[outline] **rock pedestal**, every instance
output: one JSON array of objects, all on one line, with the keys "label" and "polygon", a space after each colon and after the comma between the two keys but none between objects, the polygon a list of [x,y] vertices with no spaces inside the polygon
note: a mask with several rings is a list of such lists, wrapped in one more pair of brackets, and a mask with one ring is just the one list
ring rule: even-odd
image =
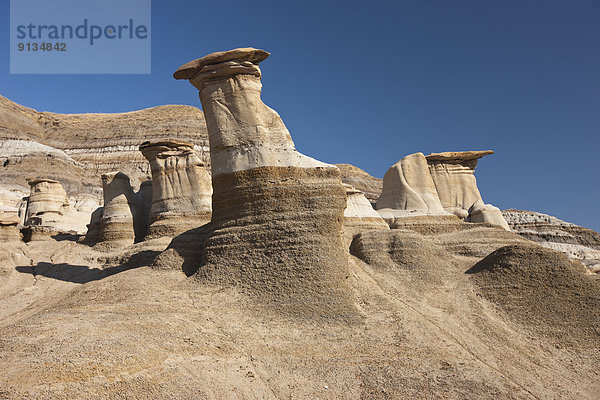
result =
[{"label": "rock pedestal", "polygon": [[420,215],[442,215],[447,214],[442,205],[438,196],[434,182],[430,174],[425,156],[421,153],[416,153],[405,157],[390,168],[384,176],[383,185],[383,191],[378,200],[375,207],[384,218],[392,218],[397,216]]},{"label": "rock pedestal", "polygon": [[430,172],[436,188],[440,200],[445,210],[460,217],[465,218],[470,207],[478,201],[483,201],[478,189],[474,172],[479,158],[494,153],[489,149],[488,151],[470,151],[454,152],[432,153],[426,157]]},{"label": "rock pedestal", "polygon": [[163,142],[145,143],[140,146],[140,150],[150,164],[152,175],[152,203],[149,214],[149,228],[147,238],[153,238],[167,236],[173,237],[185,231],[209,223],[211,216],[212,189],[210,176],[194,150],[193,144],[179,141],[165,141]]},{"label": "rock pedestal", "polygon": [[30,195],[28,200],[24,226],[36,225],[45,226],[52,229],[59,230],[63,218],[69,207],[69,203],[66,192],[62,186],[58,181],[50,179],[37,179],[29,182],[30,188]]},{"label": "rock pedestal", "polygon": [[454,215],[468,222],[493,224],[509,230],[508,226],[499,209],[483,202],[476,183],[474,172],[478,159],[494,152],[493,151],[474,151],[433,153],[426,157],[421,153],[416,153],[405,157],[389,169],[384,176],[383,191],[376,204],[376,208],[381,216],[392,226],[403,226],[399,218],[422,216],[429,217]]},{"label": "rock pedestal", "polygon": [[445,210],[467,221],[477,223],[489,223],[509,230],[508,225],[504,219],[500,210],[492,205],[484,203],[478,188],[474,172],[480,158],[495,153],[491,150],[484,151],[469,151],[432,153],[426,157],[433,180],[440,200]]},{"label": "rock pedestal", "polygon": [[147,218],[143,210],[143,204],[139,195],[135,193],[130,183],[129,177],[121,172],[114,172],[102,175],[104,205],[99,225],[98,240],[108,246],[120,247],[130,245],[143,239],[147,228]]},{"label": "rock pedestal", "polygon": [[174,75],[176,79],[188,79],[199,91],[209,134],[213,188],[211,231],[207,240],[197,276],[203,281],[240,287],[246,292],[284,312],[343,318],[357,315],[349,290],[347,257],[341,234],[346,197],[339,170],[334,166],[320,162],[297,152],[290,135],[278,114],[260,101],[261,74],[258,64],[270,55],[265,51],[249,48],[211,54],[182,66]]}]

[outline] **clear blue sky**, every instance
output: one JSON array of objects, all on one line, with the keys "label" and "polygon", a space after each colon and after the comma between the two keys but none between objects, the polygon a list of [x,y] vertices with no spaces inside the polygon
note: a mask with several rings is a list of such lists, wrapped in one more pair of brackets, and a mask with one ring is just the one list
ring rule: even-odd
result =
[{"label": "clear blue sky", "polygon": [[301,152],[330,163],[352,163],[381,178],[389,167],[408,153],[492,149],[497,153],[481,160],[476,174],[484,200],[502,208],[517,208],[543,212],[600,231],[599,199],[600,91],[600,4],[599,0],[407,1],[242,1],[154,0],[152,11],[152,75],[9,75],[8,45],[9,25],[8,0],[2,0],[0,50],[0,93],[16,102],[40,110],[66,113],[130,111],[162,104],[188,104],[200,106],[196,90],[186,82],[173,80],[172,75],[179,65],[210,52],[251,45],[273,53],[261,66],[263,73],[263,101],[281,114]]}]

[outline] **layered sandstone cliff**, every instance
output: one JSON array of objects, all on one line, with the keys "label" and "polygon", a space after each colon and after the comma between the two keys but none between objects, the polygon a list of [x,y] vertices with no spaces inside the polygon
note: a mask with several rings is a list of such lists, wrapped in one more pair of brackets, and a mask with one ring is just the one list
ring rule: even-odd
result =
[{"label": "layered sandstone cliff", "polygon": [[128,175],[135,189],[150,176],[151,172],[147,161],[139,151],[139,145],[145,141],[182,140],[192,143],[200,159],[210,168],[207,131],[202,112],[195,107],[180,105],[160,106],[132,112],[108,114],[61,114],[37,111],[17,104],[0,95],[0,182],[0,186],[21,185],[23,192],[28,192],[26,178],[38,177],[40,171],[44,171],[44,176],[61,182],[69,195],[75,196],[82,193],[93,194],[99,201],[102,197],[101,174],[118,170]]},{"label": "layered sandstone cliff", "polygon": [[284,312],[306,315],[345,319],[355,314],[347,280],[348,272],[347,258],[341,234],[344,209],[346,205],[346,191],[342,184],[339,169],[297,152],[291,137],[279,115],[261,101],[261,75],[258,64],[270,55],[265,51],[248,48],[210,54],[180,67],[174,75],[176,79],[188,79],[199,91],[209,135],[213,183],[213,210],[209,233],[197,275],[203,281],[241,287],[246,292]]},{"label": "layered sandstone cliff", "polygon": [[553,249],[567,254],[567,256],[578,259],[593,272],[600,272],[600,234],[592,230],[570,223],[561,220],[552,216],[537,212],[510,209],[501,211],[511,230],[526,238],[538,243],[545,247]]},{"label": "layered sandstone cliff", "polygon": [[356,166],[349,164],[335,164],[340,171],[343,183],[353,186],[356,189],[362,192],[367,199],[374,205],[381,194],[383,189],[383,180],[372,176]]}]

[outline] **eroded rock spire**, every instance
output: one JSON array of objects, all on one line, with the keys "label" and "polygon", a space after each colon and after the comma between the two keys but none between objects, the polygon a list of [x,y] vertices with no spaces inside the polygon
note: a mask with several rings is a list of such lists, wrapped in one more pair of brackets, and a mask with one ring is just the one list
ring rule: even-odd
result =
[{"label": "eroded rock spire", "polygon": [[346,204],[345,189],[341,182],[339,170],[334,166],[317,161],[296,151],[291,137],[279,115],[261,101],[261,74],[258,64],[270,55],[264,50],[245,48],[211,54],[182,66],[174,75],[176,79],[188,79],[199,91],[209,134],[213,188],[213,210],[210,233],[206,242],[198,277],[207,281],[238,286],[262,300],[275,305],[279,310],[292,312],[296,315],[308,314],[344,318],[357,315],[347,281],[349,275],[346,254],[341,235],[343,215]]},{"label": "eroded rock spire", "polygon": [[147,142],[141,145],[140,150],[150,164],[152,176],[152,203],[149,214],[149,225],[147,238],[152,238],[166,236],[175,236],[189,229],[203,225],[211,220],[211,203],[212,189],[210,176],[194,150],[193,144],[180,141],[162,141],[160,142]]}]

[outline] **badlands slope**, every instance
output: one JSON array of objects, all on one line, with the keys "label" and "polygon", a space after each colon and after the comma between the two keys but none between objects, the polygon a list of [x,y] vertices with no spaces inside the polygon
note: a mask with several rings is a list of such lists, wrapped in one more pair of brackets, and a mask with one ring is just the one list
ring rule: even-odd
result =
[{"label": "badlands slope", "polygon": [[[221,285],[193,273],[197,267],[203,228],[193,229],[174,238],[151,239],[113,251],[58,238],[41,241],[0,243],[0,398],[15,399],[249,399],[395,399],[399,398],[488,399],[596,399],[599,391],[600,333],[600,283],[579,262],[507,230],[486,224],[466,223],[451,215],[442,218],[421,216],[399,220],[394,229],[366,230],[353,235],[347,247],[348,273],[340,276],[351,311],[337,315],[325,301],[308,304],[311,313],[292,312],[280,306],[298,295],[291,282],[279,282],[268,275],[243,277],[257,284],[250,289],[242,285]],[[63,183],[69,194],[100,187],[99,174],[117,168],[142,181],[150,170],[137,146],[144,141],[162,139],[166,132],[175,132],[170,138],[193,142],[202,158],[206,135],[202,113],[192,106],[166,106],[124,114],[67,116],[36,112],[0,97],[0,134],[3,140],[1,185],[25,185],[25,175],[43,169]],[[341,167],[342,178],[375,199],[380,181],[350,167]],[[308,264],[303,271],[282,256],[277,266],[299,279],[316,276],[309,289],[326,290]],[[238,242],[233,250],[213,238],[213,256],[247,254],[254,248],[250,241]],[[269,218],[260,222],[267,232],[281,227],[307,240],[306,247],[318,243],[308,235]],[[227,235],[250,234],[243,221],[257,222],[255,214],[229,221]],[[278,210],[267,189],[247,195],[260,211],[270,197],[269,207]],[[259,255],[278,260],[277,245]],[[237,207],[223,196],[221,210]],[[311,257],[307,254],[286,249],[293,257]]]},{"label": "badlands slope", "polygon": [[[77,398],[117,399],[262,398],[312,398],[353,399],[392,398],[511,398],[520,399],[597,398],[600,339],[599,324],[600,286],[564,256],[498,228],[457,225],[452,231],[424,236],[413,231],[395,230],[391,240],[384,230],[360,235],[351,248],[349,281],[358,316],[351,322],[324,317],[304,318],[283,314],[239,289],[219,287],[204,283],[175,270],[157,270],[147,267],[162,246],[138,245],[121,253],[103,254],[71,241],[0,244],[0,398],[70,399]],[[487,256],[505,245],[500,255]]]}]

